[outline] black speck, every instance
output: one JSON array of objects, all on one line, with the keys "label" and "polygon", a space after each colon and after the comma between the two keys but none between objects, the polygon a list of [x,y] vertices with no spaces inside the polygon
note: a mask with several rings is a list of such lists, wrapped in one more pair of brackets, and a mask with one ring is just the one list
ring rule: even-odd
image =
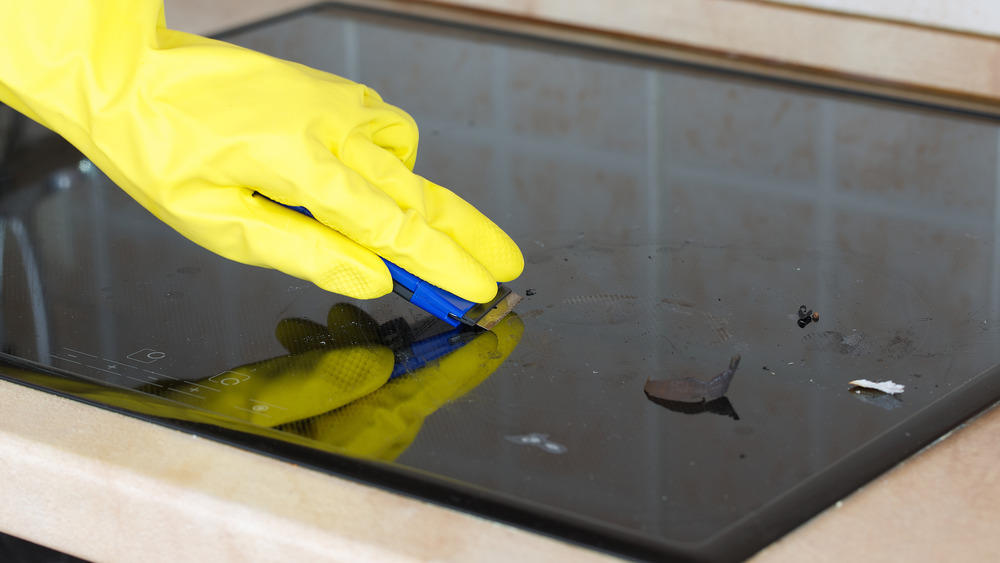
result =
[{"label": "black speck", "polygon": [[768,367],[765,365],[763,365],[762,368],[762,370],[768,371]]},{"label": "black speck", "polygon": [[739,454],[739,458],[741,459],[745,459],[746,458],[746,454],[741,454],[743,453]]},{"label": "black speck", "polygon": [[528,296],[532,296],[536,294],[536,290],[534,289],[528,289],[525,291],[525,295]]}]

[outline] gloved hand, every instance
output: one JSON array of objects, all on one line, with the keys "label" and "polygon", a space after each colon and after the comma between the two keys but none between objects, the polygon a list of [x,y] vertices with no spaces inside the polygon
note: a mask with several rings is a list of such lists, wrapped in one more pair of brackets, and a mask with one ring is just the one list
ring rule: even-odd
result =
[{"label": "gloved hand", "polygon": [[[191,240],[219,254],[244,263],[275,268],[344,295],[370,299],[390,292],[393,283],[380,255],[420,277],[468,300],[484,303],[496,294],[495,283],[518,277],[524,261],[514,242],[488,219],[455,194],[412,173],[417,144],[417,129],[411,118],[366,87],[338,77],[221,42],[166,29],[161,0],[34,0],[0,3],[0,100],[64,136],[142,205]],[[273,203],[308,207],[319,223]]]},{"label": "gloved hand", "polygon": [[[206,408],[212,411],[324,443],[336,451],[387,461],[395,459],[415,438],[425,418],[450,401],[460,397],[484,381],[513,351],[523,332],[523,322],[512,312],[490,331],[466,333],[472,340],[408,374],[389,380],[394,367],[393,351],[380,342],[377,323],[363,311],[345,303],[332,306],[326,327],[301,318],[281,320],[275,334],[290,354],[243,366],[191,384],[183,382],[171,387],[156,386],[157,395]],[[192,393],[200,393],[202,398],[192,398]]]}]

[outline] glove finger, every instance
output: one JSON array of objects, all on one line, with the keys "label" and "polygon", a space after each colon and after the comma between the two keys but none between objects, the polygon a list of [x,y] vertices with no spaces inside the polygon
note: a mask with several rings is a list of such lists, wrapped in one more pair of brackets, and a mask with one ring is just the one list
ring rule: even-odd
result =
[{"label": "glove finger", "polygon": [[[199,381],[199,385],[219,391],[206,396],[202,404],[213,410],[250,421],[255,424],[272,427],[312,417],[335,410],[373,392],[386,382],[392,371],[394,359],[392,351],[382,346],[354,346],[331,350],[313,350],[298,354],[279,357],[239,367],[232,371],[246,376],[245,380],[229,385],[217,383],[213,378]],[[168,389],[164,394],[170,398],[174,389]],[[260,409],[261,405],[278,407]]]},{"label": "glove finger", "polygon": [[500,366],[517,346],[524,330],[524,325],[517,315],[512,313],[506,317],[491,331],[485,331],[461,348],[409,376],[394,379],[374,392],[338,410],[316,419],[313,431],[316,439],[339,447],[354,455],[390,461],[402,453],[415,438],[425,419],[447,402],[458,399],[480,384]]},{"label": "glove finger", "polygon": [[[517,277],[523,269],[523,258],[514,241],[494,223],[470,204],[449,190],[413,174],[391,153],[384,151],[358,134],[341,149],[340,158],[369,185],[377,188],[392,204],[384,203],[382,218],[372,224],[395,225],[382,235],[383,243],[372,249],[415,274],[466,299],[482,302],[495,296],[495,281],[508,281]],[[341,222],[338,230],[365,244],[365,239],[355,238],[351,233],[363,230],[367,225],[348,226]],[[331,205],[324,209],[331,214],[338,210]]]},{"label": "glove finger", "polygon": [[[458,384],[449,393],[447,400],[454,400],[464,395],[477,386],[496,370],[508,357],[518,345],[524,330],[523,322],[516,313],[511,312],[490,330],[456,351],[442,358],[439,365],[429,367],[436,378],[449,379],[449,374],[466,374],[466,377],[454,378]],[[496,340],[482,338],[487,334],[492,334]]]},{"label": "glove finger", "polygon": [[[283,187],[270,191],[265,187],[258,188],[261,193],[274,200],[287,205],[307,207],[319,222],[424,279],[471,301],[485,302],[496,294],[496,280],[488,269],[447,233],[430,226],[419,209],[399,204],[379,186],[370,182],[362,173],[351,168],[352,162],[341,162],[335,155],[321,156],[313,155],[308,162],[297,166],[294,159],[281,170],[282,177],[275,183]],[[390,169],[374,176],[383,177],[398,174],[413,176],[398,159],[355,134],[372,151],[364,158],[376,158],[378,163],[366,162],[358,166],[370,171],[374,167],[389,165]],[[479,214],[480,220],[488,223],[488,219]]]},{"label": "glove finger", "polygon": [[341,158],[370,182],[389,195],[402,209],[414,209],[422,216],[430,227],[447,234],[489,270],[498,281],[509,281],[517,277],[523,268],[523,258],[514,241],[492,221],[455,193],[420,176],[406,173],[404,167],[393,161],[391,154],[378,150],[378,145],[386,143],[392,129],[385,128],[373,134],[373,139],[380,139],[374,144],[359,142],[353,137],[342,150]]},{"label": "glove finger", "polygon": [[351,240],[307,217],[262,198],[253,196],[253,191],[240,187],[198,186],[178,195],[168,208],[160,208],[164,220],[191,240],[218,254],[243,263],[277,269],[295,277],[311,281],[323,289],[359,299],[371,299],[392,292],[392,280],[384,263],[375,254]]},{"label": "glove finger", "polygon": [[327,316],[327,326],[334,335],[335,341],[338,345],[360,344],[378,342],[379,323],[366,312],[354,305],[347,303],[338,303],[330,307]]},{"label": "glove finger", "polygon": [[341,158],[361,173],[366,179],[386,192],[404,209],[417,209],[431,227],[446,233],[489,270],[498,281],[510,281],[519,276],[523,269],[523,258],[515,243],[496,224],[459,196],[450,190],[416,175],[402,173],[393,162],[386,160],[387,155],[374,150],[372,146],[381,148],[397,157],[410,172],[414,166],[418,136],[416,122],[402,110],[381,101],[376,92],[371,92],[373,98],[365,97],[366,103],[382,111],[374,113],[369,125],[367,138],[373,143],[349,143],[342,149]]},{"label": "glove finger", "polygon": [[307,319],[293,318],[280,320],[275,329],[275,336],[285,349],[292,354],[301,353],[309,350],[327,347],[331,335],[326,326],[320,324]]},{"label": "glove finger", "polygon": [[378,342],[378,323],[369,315],[359,308],[349,303],[336,303],[328,311],[326,325],[302,318],[283,318],[276,326],[275,335],[284,348],[290,353],[295,354],[317,349],[330,349]]},{"label": "glove finger", "polygon": [[419,138],[418,127],[414,119],[402,109],[384,102],[376,92],[366,87],[363,100],[364,106],[373,110],[372,116],[368,124],[367,138],[376,146],[393,154],[408,170],[412,171],[415,163]]}]

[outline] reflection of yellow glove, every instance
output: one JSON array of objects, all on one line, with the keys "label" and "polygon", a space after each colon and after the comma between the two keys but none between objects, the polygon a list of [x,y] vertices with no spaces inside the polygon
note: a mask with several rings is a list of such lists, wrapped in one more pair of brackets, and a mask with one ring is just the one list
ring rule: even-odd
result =
[{"label": "reflection of yellow glove", "polygon": [[272,427],[329,412],[374,391],[387,382],[394,368],[393,351],[379,342],[375,320],[359,309],[349,304],[338,304],[329,309],[328,327],[303,319],[284,319],[276,327],[276,336],[290,354],[242,366],[196,382],[176,384],[156,393],[163,396],[257,424]]},{"label": "reflection of yellow glove", "polygon": [[[524,264],[516,245],[500,229],[454,193],[412,174],[417,142],[416,124],[402,111],[383,102],[373,90],[347,80],[235,46],[165,29],[161,0],[81,0],[70,5],[58,0],[0,2],[0,100],[63,135],[147,209],[195,242],[226,257],[249,264],[272,267],[351,297],[372,298],[392,291],[391,277],[378,254],[424,279],[471,301],[484,302],[496,295],[495,281],[508,281],[518,276]],[[252,194],[256,191],[277,202],[307,207],[322,224]]]},{"label": "reflection of yellow glove", "polygon": [[[194,384],[178,384],[159,394],[165,397],[203,407],[212,411],[246,420],[254,424],[271,427],[329,412],[374,391],[386,383],[393,369],[393,352],[381,345],[359,345],[335,349],[313,350],[294,355],[284,356],[239,367]],[[201,401],[191,401],[191,395],[201,396]]]},{"label": "reflection of yellow glove", "polygon": [[394,379],[371,394],[360,398],[340,409],[313,420],[310,435],[321,442],[336,446],[355,455],[391,462],[408,447],[415,438],[425,418],[448,402],[456,400],[480,384],[502,364],[518,344],[524,329],[523,323],[515,313],[510,313],[492,329],[481,333],[473,340],[454,352],[405,377]]},{"label": "reflection of yellow glove", "polygon": [[458,398],[486,379],[513,351],[524,328],[516,314],[510,314],[491,331],[482,331],[460,348],[404,376],[389,381],[394,365],[393,351],[379,343],[377,323],[358,308],[340,303],[329,310],[328,327],[300,319],[287,319],[278,324],[276,335],[291,354],[243,366],[197,382],[183,382],[168,388],[157,387],[156,394],[268,427],[281,426],[282,430],[323,442],[338,451],[385,460],[394,459],[413,441],[424,419],[450,400]]}]

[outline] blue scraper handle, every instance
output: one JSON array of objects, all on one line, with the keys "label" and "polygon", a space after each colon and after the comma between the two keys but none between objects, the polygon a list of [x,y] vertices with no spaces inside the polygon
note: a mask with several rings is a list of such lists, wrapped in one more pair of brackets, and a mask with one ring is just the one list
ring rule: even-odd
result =
[{"label": "blue scraper handle", "polygon": [[458,326],[465,317],[466,313],[474,307],[476,303],[465,300],[430,283],[414,275],[395,264],[383,258],[391,274],[394,284],[394,292],[405,298],[411,303],[453,326]]},{"label": "blue scraper handle", "polygon": [[[460,324],[467,324],[474,325],[474,322],[463,322],[468,312],[478,304],[463,299],[432,284],[421,279],[382,257],[389,270],[394,283],[394,292],[403,297],[413,304],[428,312],[456,328]],[[315,218],[307,208],[300,206],[281,205],[303,214],[311,218]]]}]

